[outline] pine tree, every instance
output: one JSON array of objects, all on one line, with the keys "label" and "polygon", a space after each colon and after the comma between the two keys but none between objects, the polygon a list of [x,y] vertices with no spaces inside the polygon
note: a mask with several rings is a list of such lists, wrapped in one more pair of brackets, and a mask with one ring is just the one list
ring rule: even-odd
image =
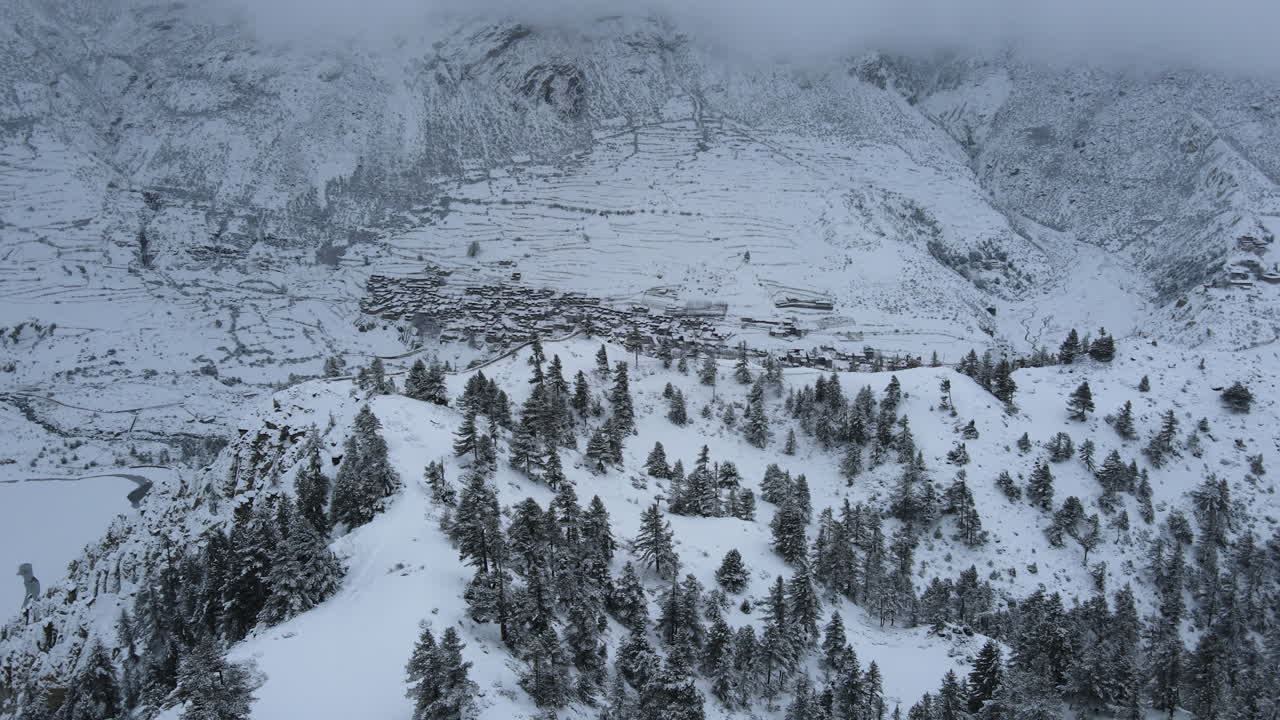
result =
[{"label": "pine tree", "polygon": [[1074,454],[1075,451],[1074,444],[1070,436],[1064,432],[1059,432],[1054,435],[1046,446],[1049,451],[1049,459],[1053,462],[1063,462],[1070,459]]},{"label": "pine tree", "polygon": [[1046,512],[1051,510],[1054,490],[1053,485],[1054,478],[1047,463],[1039,461],[1033,471],[1029,481],[1026,493],[1032,505]]},{"label": "pine tree", "polygon": [[464,414],[463,423],[455,433],[455,439],[453,445],[453,451],[456,456],[461,457],[469,453],[475,455],[478,432],[476,422],[476,413],[474,409],[468,408]]},{"label": "pine tree", "polygon": [[1088,414],[1094,410],[1094,405],[1091,390],[1087,381],[1081,383],[1071,395],[1067,405],[1070,418],[1077,421],[1081,421],[1085,420]]},{"label": "pine tree", "polygon": [[224,631],[228,640],[237,641],[244,638],[255,625],[270,592],[269,580],[276,549],[281,543],[276,518],[264,502],[255,506],[250,514],[237,520],[230,535],[230,573],[223,588],[223,614],[225,625]]},{"label": "pine tree", "polygon": [[650,452],[646,461],[646,471],[651,477],[660,478],[668,478],[670,475],[670,468],[667,463],[666,455],[662,443],[658,440]]},{"label": "pine tree", "polygon": [[1081,461],[1090,473],[1095,473],[1097,469],[1094,456],[1095,454],[1095,445],[1091,439],[1086,439],[1079,447],[1078,454]]},{"label": "pine tree", "polygon": [[308,433],[308,439],[304,450],[306,465],[298,471],[295,481],[295,495],[297,499],[297,510],[312,526],[320,535],[327,535],[330,529],[329,519],[326,510],[330,489],[329,479],[323,472],[323,466],[320,454],[320,444],[319,433],[313,426]]},{"label": "pine tree", "polygon": [[1022,493],[1022,489],[1015,484],[1011,476],[1007,470],[1002,470],[995,481],[996,485],[1010,502],[1015,502],[1021,499]]},{"label": "pine tree", "polygon": [[821,667],[828,673],[837,671],[842,665],[846,657],[847,639],[841,615],[834,611],[824,629],[822,645],[822,656],[820,660]]},{"label": "pine tree", "polygon": [[589,388],[585,374],[580,370],[575,375],[572,396],[570,403],[571,407],[578,413],[579,417],[586,417],[589,411],[590,403],[590,395]]},{"label": "pine tree", "polygon": [[1160,429],[1154,434],[1143,452],[1154,467],[1158,468],[1163,466],[1166,456],[1177,455],[1178,451],[1174,443],[1177,433],[1178,421],[1172,409],[1163,414]]},{"label": "pine tree", "polygon": [[802,562],[788,583],[787,592],[788,617],[794,632],[798,633],[801,644],[812,645],[818,640],[818,621],[822,610],[821,601],[813,584],[807,563]]},{"label": "pine tree", "polygon": [[1131,440],[1137,437],[1134,427],[1134,423],[1132,405],[1131,401],[1126,401],[1119,412],[1114,418],[1111,424],[1117,433],[1122,439]]},{"label": "pine tree", "polygon": [[642,513],[639,533],[632,544],[640,559],[645,565],[652,568],[661,577],[671,578],[675,576],[679,562],[672,541],[672,533],[669,522],[664,519],[657,503],[654,503]]},{"label": "pine tree", "polygon": [[591,435],[584,453],[586,458],[590,463],[591,469],[596,472],[604,472],[607,464],[609,464],[612,455],[610,445],[610,440],[606,427],[602,426],[595,429]]},{"label": "pine tree", "polygon": [[767,445],[770,433],[764,405],[763,390],[763,385],[758,383],[753,390],[752,396],[747,406],[742,427],[745,440],[754,447],[763,448]]},{"label": "pine tree", "polygon": [[1028,432],[1024,432],[1019,438],[1016,443],[1018,450],[1022,453],[1028,452],[1031,448],[1031,443]]},{"label": "pine tree", "polygon": [[425,400],[425,394],[424,387],[426,383],[427,368],[422,359],[418,357],[411,367],[407,375],[404,386],[404,395],[410,398],[418,400]]},{"label": "pine tree", "polygon": [[613,417],[616,428],[623,433],[630,433],[634,428],[635,420],[633,404],[629,386],[627,364],[620,362],[615,366],[614,383],[610,397],[613,407]]},{"label": "pine tree", "polygon": [[623,625],[634,632],[643,632],[648,625],[649,615],[646,595],[633,564],[629,561],[624,564],[620,580],[610,598],[610,609]]},{"label": "pine tree", "polygon": [[806,519],[804,509],[796,493],[792,491],[775,514],[770,525],[773,538],[773,549],[787,562],[793,564],[800,563],[805,559],[807,551],[807,540],[805,534]]},{"label": "pine tree", "polygon": [[178,696],[186,702],[185,708],[180,716],[181,720],[249,720],[253,700],[250,670],[244,665],[227,661],[224,653],[210,638],[205,638],[184,656],[179,674],[178,685]]},{"label": "pine tree", "polygon": [[705,355],[703,362],[699,368],[698,373],[698,378],[700,383],[713,388],[713,399],[714,397],[714,390],[717,379],[717,366],[715,360],[714,355],[709,352]]},{"label": "pine tree", "polygon": [[[465,647],[459,637],[455,628],[451,626],[444,629],[439,646],[421,641],[410,660],[409,679],[412,686],[408,696],[415,701],[413,720],[467,720],[477,715],[473,700],[479,688],[469,678],[471,663],[463,660],[462,651]],[[418,675],[419,654],[432,656],[422,665],[421,676]],[[424,635],[429,637],[430,631],[424,627]]]},{"label": "pine tree", "polygon": [[1113,337],[1107,334],[1104,329],[1099,331],[1099,337],[1089,345],[1088,352],[1092,359],[1099,362],[1109,362],[1114,358],[1115,352],[1115,346]]},{"label": "pine tree", "polygon": [[754,493],[751,489],[745,489],[736,496],[737,502],[730,510],[730,514],[737,519],[745,521],[754,521],[756,504]]},{"label": "pine tree", "polygon": [[326,378],[336,378],[341,376],[345,369],[345,363],[342,357],[337,355],[326,357],[323,365],[322,376]]},{"label": "pine tree", "polygon": [[894,413],[901,399],[901,385],[896,375],[892,375],[885,391],[881,404],[882,409],[887,408],[890,413]]},{"label": "pine tree", "polygon": [[321,537],[300,513],[290,513],[290,523],[283,541],[273,549],[270,571],[265,580],[270,591],[257,618],[268,625],[278,623],[315,607],[330,597],[339,589],[345,570]]},{"label": "pine tree", "polygon": [[1224,405],[1233,412],[1240,413],[1249,413],[1253,400],[1253,395],[1249,389],[1237,380],[1231,387],[1221,393],[1221,399]]},{"label": "pine tree", "polygon": [[797,441],[794,429],[789,427],[783,450],[784,455],[793,456],[796,454],[797,446]]},{"label": "pine tree", "polygon": [[558,490],[563,487],[571,487],[564,472],[559,452],[559,448],[550,444],[545,447],[542,462],[543,470],[542,479],[552,490]]},{"label": "pine tree", "polygon": [[1058,355],[1060,363],[1068,365],[1072,364],[1080,352],[1080,343],[1077,331],[1073,328],[1069,332],[1066,338],[1060,347]]},{"label": "pine tree", "polygon": [[96,639],[88,645],[82,668],[76,675],[64,699],[58,718],[69,720],[106,720],[119,717],[124,710],[117,676],[111,659],[101,641]]},{"label": "pine tree", "polygon": [[595,356],[596,362],[596,374],[602,378],[607,380],[610,375],[610,363],[605,345],[602,343]]},{"label": "pine tree", "polygon": [[683,426],[687,424],[688,420],[685,398],[680,390],[677,388],[669,399],[669,409],[666,417],[674,424],[678,426]]},{"label": "pine tree", "polygon": [[1002,683],[1003,677],[1002,653],[995,641],[988,640],[975,658],[973,668],[969,675],[968,681],[969,693],[967,703],[969,713],[977,713],[996,697]]},{"label": "pine tree", "polygon": [[967,715],[967,694],[963,685],[953,670],[948,670],[943,679],[935,701],[936,720],[961,720]]},{"label": "pine tree", "polygon": [[638,716],[641,720],[704,720],[704,697],[696,687],[688,665],[679,652],[668,657],[661,670],[642,688],[639,701]]},{"label": "pine tree", "polygon": [[845,478],[847,486],[852,486],[856,477],[861,473],[862,467],[862,451],[859,445],[855,444],[849,445],[841,461],[840,466],[841,475]]},{"label": "pine tree", "polygon": [[1137,387],[1139,392],[1146,392],[1150,391],[1150,383],[1149,379],[1147,375],[1143,375]]},{"label": "pine tree", "polygon": [[624,347],[629,351],[633,353],[634,359],[634,366],[638,368],[638,357],[639,351],[643,348],[645,338],[636,326],[632,326],[624,337]]},{"label": "pine tree", "polygon": [[444,406],[448,405],[448,398],[444,367],[439,361],[434,361],[428,365],[426,373],[420,386],[421,399],[434,404]]},{"label": "pine tree", "polygon": [[424,622],[420,625],[421,631],[405,667],[406,682],[408,686],[406,696],[414,701],[415,715],[418,708],[429,706],[439,698],[441,686],[441,658],[438,645],[429,625]]},{"label": "pine tree", "polygon": [[424,479],[429,490],[433,502],[448,506],[454,505],[457,499],[457,494],[453,486],[445,476],[444,468],[441,462],[431,461],[424,470]]},{"label": "pine tree", "polygon": [[748,574],[739,551],[735,548],[727,552],[715,574],[716,581],[728,592],[736,594],[742,592],[745,588],[749,578]]}]

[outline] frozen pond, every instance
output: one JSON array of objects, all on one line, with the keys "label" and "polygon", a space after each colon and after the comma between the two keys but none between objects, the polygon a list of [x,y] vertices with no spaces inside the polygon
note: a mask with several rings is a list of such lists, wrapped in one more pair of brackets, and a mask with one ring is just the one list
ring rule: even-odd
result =
[{"label": "frozen pond", "polygon": [[116,514],[132,512],[133,503],[140,499],[152,481],[161,481],[166,469],[123,469],[119,474],[99,473],[57,478],[14,478],[0,475],[0,618],[7,619],[19,610],[23,597],[22,578],[16,574],[19,564],[31,563],[36,576],[46,590],[63,577],[68,563],[78,555],[85,545],[99,538]]}]

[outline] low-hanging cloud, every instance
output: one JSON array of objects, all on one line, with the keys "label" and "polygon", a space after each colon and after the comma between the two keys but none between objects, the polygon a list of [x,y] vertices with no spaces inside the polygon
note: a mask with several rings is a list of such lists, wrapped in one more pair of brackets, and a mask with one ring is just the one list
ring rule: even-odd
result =
[{"label": "low-hanging cloud", "polygon": [[236,11],[263,32],[279,37],[315,40],[427,31],[443,24],[442,18],[492,16],[537,23],[561,23],[613,14],[657,13],[671,19],[676,26],[733,50],[798,58],[873,50],[910,53],[941,51],[990,51],[1011,46],[1045,59],[1096,64],[1138,64],[1161,67],[1195,67],[1252,74],[1280,73],[1280,3],[1275,0],[638,0],[223,0],[212,0],[212,6]]}]

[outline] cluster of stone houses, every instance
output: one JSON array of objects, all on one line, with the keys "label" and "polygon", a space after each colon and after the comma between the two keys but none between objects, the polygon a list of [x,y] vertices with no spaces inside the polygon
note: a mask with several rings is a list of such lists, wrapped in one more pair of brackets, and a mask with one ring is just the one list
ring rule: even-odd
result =
[{"label": "cluster of stone houses", "polygon": [[[639,304],[617,304],[581,293],[529,287],[512,282],[452,286],[448,283],[449,271],[433,267],[416,276],[398,277],[371,275],[360,307],[365,314],[429,329],[443,342],[479,342],[499,348],[516,346],[534,335],[552,339],[579,331],[624,345],[634,331],[644,352],[655,353],[664,343],[671,346],[673,354],[691,356],[709,353],[728,358],[740,352],[727,319],[728,305],[716,302],[693,302],[660,308]],[[830,346],[792,347],[778,357],[785,365],[827,368],[845,368],[872,363],[873,351],[849,353]],[[793,318],[778,320],[743,318],[742,327],[767,327],[773,337],[800,338],[805,334]],[[764,350],[748,349],[751,356],[764,357]],[[904,367],[909,359],[899,360]]]}]

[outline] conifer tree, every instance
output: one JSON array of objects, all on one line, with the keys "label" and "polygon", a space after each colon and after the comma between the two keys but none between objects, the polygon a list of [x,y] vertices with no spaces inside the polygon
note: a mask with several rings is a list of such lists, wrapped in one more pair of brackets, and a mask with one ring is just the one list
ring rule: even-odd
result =
[{"label": "conifer tree", "polygon": [[265,579],[269,594],[257,619],[267,624],[276,624],[311,609],[330,597],[339,589],[345,570],[323,539],[300,513],[294,512],[289,514],[290,524],[282,542],[274,548],[269,573]]},{"label": "conifer tree", "polygon": [[452,506],[456,502],[457,496],[455,489],[445,476],[443,464],[439,462],[433,461],[428,463],[424,473],[424,479],[431,495],[433,502],[448,506]]},{"label": "conifer tree", "polygon": [[476,455],[477,440],[478,432],[476,422],[476,413],[474,409],[468,408],[464,414],[463,422],[455,434],[453,449],[455,455],[461,457],[469,453]]},{"label": "conifer tree", "polygon": [[1022,489],[1015,484],[1011,476],[1007,470],[1002,470],[995,481],[996,485],[1010,502],[1015,502],[1021,499],[1022,493]]},{"label": "conifer tree", "polygon": [[418,400],[425,400],[425,395],[424,388],[426,381],[427,369],[425,364],[421,358],[417,358],[411,367],[406,377],[403,393],[407,397]]},{"label": "conifer tree", "polygon": [[1126,440],[1131,440],[1137,437],[1134,427],[1134,421],[1131,401],[1126,401],[1119,412],[1114,418],[1112,422],[1112,426],[1120,437]]},{"label": "conifer tree", "polygon": [[682,392],[677,388],[669,399],[669,409],[666,417],[674,424],[678,426],[683,426],[687,424],[688,418],[685,400]]},{"label": "conifer tree", "polygon": [[275,551],[281,542],[275,516],[265,502],[257,504],[248,516],[237,520],[230,535],[230,573],[222,590],[223,602],[224,631],[227,639],[234,642],[244,638],[255,625],[270,592],[269,580]]},{"label": "conifer tree", "polygon": [[657,441],[648,456],[646,463],[646,471],[651,477],[660,478],[666,478],[670,476],[670,468],[667,463],[665,451],[661,442]]},{"label": "conifer tree", "polygon": [[620,579],[610,599],[610,609],[622,624],[634,632],[644,632],[649,620],[647,598],[633,563],[626,561]]},{"label": "conifer tree", "polygon": [[596,362],[596,374],[604,379],[608,379],[610,375],[610,363],[605,345],[602,343],[595,356]]},{"label": "conifer tree", "polygon": [[1173,410],[1168,410],[1162,416],[1161,428],[1153,435],[1143,452],[1154,467],[1158,468],[1163,466],[1166,457],[1179,454],[1174,442],[1176,438],[1178,422]]},{"label": "conifer tree", "polygon": [[787,597],[788,615],[793,631],[797,633],[802,644],[813,645],[818,640],[818,622],[821,614],[822,604],[813,583],[807,562],[802,562],[787,584]]},{"label": "conifer tree", "polygon": [[783,452],[785,455],[792,456],[796,455],[797,445],[797,440],[794,429],[789,427],[784,445]]},{"label": "conifer tree", "polygon": [[1099,362],[1109,362],[1114,358],[1115,352],[1115,346],[1113,337],[1109,335],[1102,328],[1098,337],[1089,345],[1088,352],[1092,359]]},{"label": "conifer tree", "polygon": [[642,513],[639,533],[632,543],[634,549],[643,563],[654,570],[660,577],[673,578],[678,567],[678,559],[672,543],[672,533],[669,522],[665,520],[656,502]]},{"label": "conifer tree", "polygon": [[754,493],[751,489],[745,489],[736,495],[737,502],[730,510],[730,514],[737,519],[745,521],[753,521],[755,518],[755,511],[756,505]]},{"label": "conifer tree", "polygon": [[1078,453],[1081,461],[1090,473],[1095,473],[1097,469],[1094,457],[1095,453],[1095,445],[1091,439],[1087,439],[1080,445]]},{"label": "conifer tree", "polygon": [[703,362],[698,371],[698,379],[701,384],[712,387],[713,391],[713,399],[717,378],[717,367],[714,355],[709,352],[705,356]]},{"label": "conifer tree", "polygon": [[638,368],[638,355],[640,350],[644,345],[644,337],[636,326],[632,326],[624,337],[624,346],[627,350],[632,352],[634,357],[634,367]]},{"label": "conifer tree", "polygon": [[1237,380],[1232,386],[1222,392],[1221,397],[1222,401],[1227,408],[1236,413],[1249,413],[1254,398],[1250,390]]},{"label": "conifer tree", "polygon": [[229,662],[221,648],[211,638],[204,638],[183,657],[178,679],[178,697],[185,701],[185,708],[180,716],[181,720],[249,720],[253,700],[250,670],[245,665]]},{"label": "conifer tree", "polygon": [[847,486],[852,486],[856,477],[861,473],[862,467],[862,451],[860,446],[855,443],[848,446],[840,464],[840,470],[843,477],[845,478]]},{"label": "conifer tree", "polygon": [[745,589],[748,579],[748,574],[739,551],[735,548],[727,552],[715,574],[716,581],[728,592],[736,594],[741,592]]},{"label": "conifer tree", "polygon": [[1080,341],[1077,331],[1073,328],[1069,332],[1066,338],[1060,347],[1058,355],[1060,363],[1068,365],[1072,364],[1080,352]]},{"label": "conifer tree", "polygon": [[82,667],[69,688],[59,713],[60,720],[103,720],[121,717],[124,710],[118,679],[110,657],[100,640],[95,639],[88,647]]},{"label": "conifer tree", "polygon": [[823,631],[822,654],[819,665],[828,673],[838,670],[842,665],[846,656],[847,639],[844,625],[841,616],[838,611],[833,611],[830,618]]},{"label": "conifer tree", "polygon": [[972,714],[979,713],[985,705],[994,699],[1001,686],[1003,675],[1002,653],[995,641],[988,639],[974,660],[973,669],[969,674],[968,683],[969,692],[967,702],[968,712]]},{"label": "conifer tree", "polygon": [[329,478],[323,473],[323,466],[320,454],[320,444],[319,433],[313,426],[310,430],[304,452],[306,459],[306,465],[298,471],[295,481],[295,495],[297,499],[297,510],[312,526],[320,535],[327,535],[330,529],[329,518],[326,510],[330,488]]},{"label": "conifer tree", "polygon": [[889,412],[895,412],[898,405],[901,399],[901,386],[896,375],[892,375],[885,391],[881,404],[881,408],[888,408]]},{"label": "conifer tree", "polygon": [[1150,389],[1150,383],[1149,379],[1147,375],[1143,375],[1137,387],[1140,392],[1148,392]]},{"label": "conifer tree", "polygon": [[1094,410],[1094,405],[1091,390],[1087,381],[1081,383],[1071,395],[1067,405],[1070,418],[1077,421],[1082,421],[1086,419],[1088,414]]},{"label": "conifer tree", "polygon": [[590,405],[590,395],[589,388],[585,374],[580,369],[575,375],[572,396],[570,403],[572,408],[578,413],[579,417],[584,417],[588,414]]},{"label": "conifer tree", "polygon": [[414,700],[415,712],[419,708],[433,703],[440,695],[441,658],[438,645],[429,625],[424,621],[420,625],[421,631],[405,667],[405,674],[407,687],[406,697]]},{"label": "conifer tree", "polygon": [[410,687],[408,695],[414,702],[413,720],[468,720],[477,716],[473,700],[479,688],[469,678],[470,662],[465,662],[461,651],[465,648],[454,627],[445,628],[438,646],[430,638],[430,630],[426,626],[406,669]]},{"label": "conifer tree", "polygon": [[1031,443],[1028,432],[1024,432],[1019,438],[1015,444],[1020,452],[1025,453],[1031,449]]},{"label": "conifer tree", "polygon": [[606,427],[602,426],[595,429],[591,435],[584,453],[586,458],[590,463],[591,469],[595,472],[605,472],[606,465],[610,462],[611,456],[610,440]]},{"label": "conifer tree", "polygon": [[1053,485],[1054,478],[1047,463],[1039,461],[1031,474],[1026,493],[1032,505],[1046,512],[1051,510],[1054,490]]},{"label": "conifer tree", "polygon": [[734,378],[740,384],[747,385],[752,383],[752,378],[748,364],[747,347],[744,341],[738,345],[738,355],[735,363]]},{"label": "conifer tree", "polygon": [[613,419],[616,429],[623,434],[631,432],[634,428],[635,421],[633,404],[629,386],[627,365],[623,362],[618,362],[615,368],[614,377],[614,385],[611,391],[610,399],[613,405]]},{"label": "conifer tree", "polygon": [[774,516],[770,525],[773,538],[773,549],[787,562],[793,564],[800,563],[805,559],[807,551],[807,540],[805,534],[806,520],[804,510],[794,492],[788,496]]},{"label": "conifer tree", "polygon": [[542,479],[552,490],[558,490],[563,487],[571,487],[564,472],[559,452],[559,448],[549,443],[544,449],[542,460],[543,471]]},{"label": "conifer tree", "polygon": [[742,427],[745,440],[754,447],[763,448],[767,445],[769,436],[768,420],[765,411],[763,393],[763,386],[758,384],[759,392],[752,392],[752,397],[747,406]]}]

